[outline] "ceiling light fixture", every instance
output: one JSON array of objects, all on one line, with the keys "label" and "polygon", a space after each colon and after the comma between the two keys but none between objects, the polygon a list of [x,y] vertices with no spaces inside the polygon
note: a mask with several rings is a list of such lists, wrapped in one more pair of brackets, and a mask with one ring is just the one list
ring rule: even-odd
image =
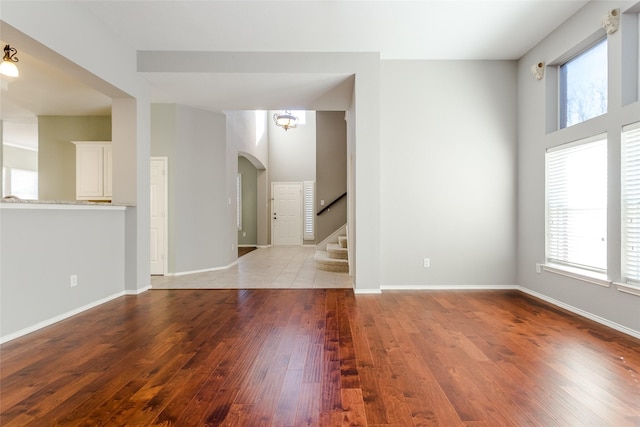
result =
[{"label": "ceiling light fixture", "polygon": [[18,77],[19,73],[18,69],[15,63],[20,60],[16,57],[17,50],[11,47],[7,44],[4,48],[4,56],[0,65],[0,74],[2,74],[11,77]]},{"label": "ceiling light fixture", "polygon": [[292,129],[297,127],[298,118],[292,114],[289,110],[285,110],[274,114],[273,118],[276,125],[284,128],[285,131]]}]

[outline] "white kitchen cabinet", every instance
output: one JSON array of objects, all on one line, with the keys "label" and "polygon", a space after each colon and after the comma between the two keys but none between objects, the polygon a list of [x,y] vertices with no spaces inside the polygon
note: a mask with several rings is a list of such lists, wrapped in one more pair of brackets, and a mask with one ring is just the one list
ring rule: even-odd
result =
[{"label": "white kitchen cabinet", "polygon": [[112,147],[110,141],[72,141],[76,147],[76,200],[110,201],[112,196]]}]

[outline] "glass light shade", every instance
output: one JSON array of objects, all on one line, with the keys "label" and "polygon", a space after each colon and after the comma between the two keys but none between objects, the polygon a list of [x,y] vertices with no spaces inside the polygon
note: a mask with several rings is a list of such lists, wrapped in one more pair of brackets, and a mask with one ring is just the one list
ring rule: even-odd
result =
[{"label": "glass light shade", "polygon": [[19,76],[19,72],[17,67],[15,63],[11,61],[3,60],[0,64],[0,74],[11,77],[17,77]]},{"label": "glass light shade", "polygon": [[297,117],[292,114],[288,111],[283,112],[274,114],[274,121],[276,125],[282,127],[286,130],[298,127],[297,126],[297,121],[298,121]]}]

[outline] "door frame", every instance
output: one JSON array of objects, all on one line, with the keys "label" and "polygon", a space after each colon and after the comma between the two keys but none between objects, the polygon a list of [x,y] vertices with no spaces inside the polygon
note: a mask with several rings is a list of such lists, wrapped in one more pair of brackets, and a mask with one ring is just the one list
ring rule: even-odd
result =
[{"label": "door frame", "polygon": [[164,213],[163,223],[162,225],[164,237],[163,242],[164,245],[163,250],[163,258],[162,262],[163,266],[163,272],[162,276],[166,276],[168,273],[168,221],[169,214],[168,211],[168,157],[164,156],[151,156],[150,159],[150,164],[154,161],[160,161],[163,163],[164,175],[163,183],[164,185],[164,207],[163,205]]},{"label": "door frame", "polygon": [[304,246],[303,219],[304,214],[303,211],[303,196],[302,191],[304,186],[303,182],[271,182],[271,207],[270,211],[271,235],[271,246],[275,247],[274,219],[273,221],[275,206],[275,186],[279,184],[288,185],[298,185],[301,191],[300,196],[299,222],[300,224],[300,241],[299,246]]}]

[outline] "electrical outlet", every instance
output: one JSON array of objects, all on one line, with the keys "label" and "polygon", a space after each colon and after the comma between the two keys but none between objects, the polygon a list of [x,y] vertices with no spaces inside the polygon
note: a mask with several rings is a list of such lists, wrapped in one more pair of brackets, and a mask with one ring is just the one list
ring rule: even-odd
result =
[{"label": "electrical outlet", "polygon": [[430,259],[428,258],[424,258],[423,263],[423,267],[425,268],[429,268],[430,266]]},{"label": "electrical outlet", "polygon": [[542,268],[541,264],[537,263],[536,264],[536,273],[540,274],[542,272]]},{"label": "electrical outlet", "polygon": [[77,286],[77,274],[76,276],[75,274],[70,276],[70,287],[74,287]]},{"label": "electrical outlet", "polygon": [[246,237],[247,233],[246,235],[246,232],[243,232],[243,237]]}]

